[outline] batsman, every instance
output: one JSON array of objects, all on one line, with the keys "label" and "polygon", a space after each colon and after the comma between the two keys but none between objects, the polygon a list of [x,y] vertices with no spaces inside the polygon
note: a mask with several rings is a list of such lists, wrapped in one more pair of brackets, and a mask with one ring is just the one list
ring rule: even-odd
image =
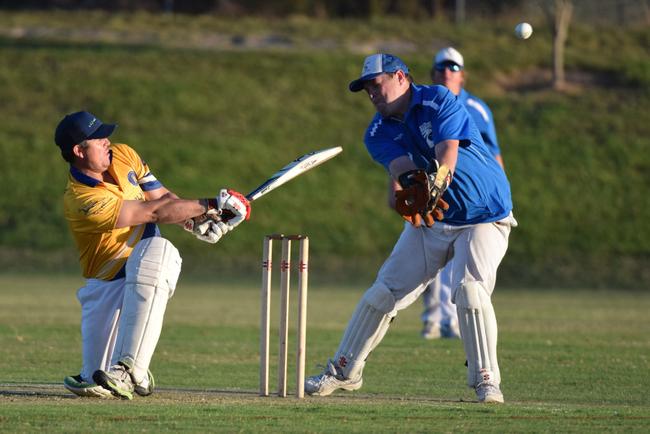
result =
[{"label": "batsman", "polygon": [[163,186],[135,150],[125,144],[111,144],[109,137],[117,126],[113,124],[105,124],[89,112],[82,111],[66,115],[56,127],[55,140],[64,160],[70,164],[68,181],[64,195],[64,213],[77,247],[85,284],[76,292],[81,308],[82,364],[81,373],[64,378],[64,386],[76,395],[87,397],[117,397],[132,400],[134,393],[145,397],[154,391],[154,378],[149,368],[161,331],[167,304],[175,292],[182,262],[179,252],[171,242],[161,236],[157,224],[179,224],[202,241],[213,243],[250,217],[250,206],[246,198],[233,190],[222,189],[216,198],[187,200],[180,198]]},{"label": "batsman", "polygon": [[491,299],[498,267],[507,249],[509,234],[513,223],[511,193],[506,175],[486,146],[476,126],[463,106],[449,90],[442,86],[422,86],[412,83],[408,68],[398,57],[388,54],[374,54],[365,59],[360,77],[348,85],[351,92],[365,91],[377,111],[366,131],[364,141],[370,156],[385,168],[402,189],[396,192],[396,209],[405,221],[404,228],[390,255],[379,270],[375,281],[362,297],[353,313],[334,356],[326,365],[322,373],[308,378],[305,384],[306,394],[324,396],[340,389],[352,391],[362,387],[363,370],[369,355],[382,340],[397,312],[412,304],[453,256],[452,299],[456,306],[467,363],[467,385],[474,389],[480,403],[502,403],[501,379],[497,357],[497,323]]}]

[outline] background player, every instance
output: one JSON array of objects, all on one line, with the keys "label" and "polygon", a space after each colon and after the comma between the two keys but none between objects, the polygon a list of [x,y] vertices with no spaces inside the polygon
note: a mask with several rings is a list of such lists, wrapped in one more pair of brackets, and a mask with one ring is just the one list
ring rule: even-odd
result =
[{"label": "background player", "polygon": [[[463,56],[453,46],[439,50],[434,57],[431,72],[432,83],[442,85],[449,89],[465,107],[478,128],[484,142],[503,169],[503,161],[497,138],[495,124],[491,110],[485,102],[467,91],[464,87],[467,79]],[[422,315],[423,326],[421,334],[424,339],[449,338],[459,338],[460,334],[455,306],[451,302],[451,271],[452,267],[449,262],[427,288],[423,294],[424,309]],[[398,183],[393,183],[394,187],[398,187]]]}]

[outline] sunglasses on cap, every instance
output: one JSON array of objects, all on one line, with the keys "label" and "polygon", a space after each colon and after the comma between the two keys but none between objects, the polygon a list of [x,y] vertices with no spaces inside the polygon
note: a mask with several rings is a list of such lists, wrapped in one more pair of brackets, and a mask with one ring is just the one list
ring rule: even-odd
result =
[{"label": "sunglasses on cap", "polygon": [[451,62],[446,62],[439,64],[435,65],[434,69],[439,72],[443,72],[446,69],[453,72],[458,72],[462,70],[463,68],[455,63]]}]

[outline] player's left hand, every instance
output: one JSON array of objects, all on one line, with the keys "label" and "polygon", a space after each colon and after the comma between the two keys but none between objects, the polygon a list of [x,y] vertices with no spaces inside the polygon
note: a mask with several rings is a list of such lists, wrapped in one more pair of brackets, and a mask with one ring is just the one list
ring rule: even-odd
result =
[{"label": "player's left hand", "polygon": [[249,202],[244,195],[236,191],[229,189],[222,189],[217,197],[217,209],[216,211],[219,216],[221,221],[229,226],[229,229],[233,229],[242,222],[250,218],[251,211],[251,207]]},{"label": "player's left hand", "polygon": [[445,165],[440,166],[437,160],[433,159],[430,163],[426,171],[429,182],[428,188],[431,197],[423,214],[427,227],[431,227],[435,220],[442,220],[444,216],[444,211],[449,210],[449,205],[442,197],[443,193],[448,187],[451,181],[451,173],[448,167]]}]

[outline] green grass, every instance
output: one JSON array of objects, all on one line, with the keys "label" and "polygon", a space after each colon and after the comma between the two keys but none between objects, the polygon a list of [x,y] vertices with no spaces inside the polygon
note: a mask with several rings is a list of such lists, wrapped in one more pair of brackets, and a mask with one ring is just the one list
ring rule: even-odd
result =
[{"label": "green grass", "polygon": [[[50,432],[166,432],[170,431],[283,432],[439,432],[464,431],[515,432],[647,432],[650,428],[648,371],[650,367],[649,294],[607,290],[543,291],[497,289],[493,297],[499,323],[499,354],[506,404],[498,407],[475,404],[473,392],[465,387],[464,354],[459,341],[423,341],[419,336],[420,301],[399,314],[383,342],[373,353],[364,372],[364,387],[358,392],[301,400],[258,397],[258,281],[206,282],[183,279],[168,307],[164,329],[152,365],[160,389],[153,396],[126,402],[74,398],[60,385],[63,377],[77,372],[80,361],[79,308],[73,294],[82,281],[65,275],[37,276],[2,275],[0,313],[0,373],[0,432],[31,432],[40,429]],[[344,327],[365,286],[316,284],[309,289],[307,364],[310,375],[334,353]],[[275,332],[272,336],[272,356],[277,356]],[[277,324],[277,304],[273,304],[273,323]],[[290,369],[289,388],[292,393],[295,383]],[[272,389],[276,380],[274,364],[271,369]],[[293,367],[293,333],[289,361]]]},{"label": "green grass", "polygon": [[[520,227],[511,234],[510,249],[499,274],[503,285],[621,287],[646,290],[649,286],[650,207],[644,206],[650,185],[649,124],[643,114],[650,112],[647,28],[618,29],[575,26],[567,45],[567,70],[597,80],[568,94],[503,86],[549,66],[551,44],[548,29],[537,25],[535,36],[526,42],[513,39],[508,21],[479,22],[457,29],[449,24],[394,19],[321,21],[298,18],[266,21],[258,18],[228,21],[207,17],[53,12],[0,14],[0,29],[29,29],[21,39],[0,31],[0,82],[11,84],[0,88],[0,136],[0,167],[6,192],[0,198],[0,264],[6,269],[25,271],[43,269],[76,271],[76,253],[62,214],[62,195],[67,169],[52,142],[53,128],[65,113],[84,108],[120,125],[112,139],[133,145],[167,187],[184,197],[205,197],[225,186],[248,192],[290,160],[311,150],[340,145],[345,149],[341,156],[255,203],[251,221],[217,246],[204,245],[177,228],[163,228],[163,233],[181,249],[187,272],[235,274],[257,259],[262,236],[270,232],[309,233],[322,275],[370,278],[390,250],[400,230],[401,220],[385,207],[386,173],[367,156],[361,137],[373,111],[365,96],[347,92],[348,81],[357,75],[365,53],[384,47],[394,47],[409,65],[416,81],[427,82],[432,53],[448,43],[460,47],[468,61],[468,89],[483,97],[493,109]],[[231,49],[205,44],[220,35],[281,36],[293,41],[288,48]],[[388,29],[400,29],[399,37],[387,38]]]}]

